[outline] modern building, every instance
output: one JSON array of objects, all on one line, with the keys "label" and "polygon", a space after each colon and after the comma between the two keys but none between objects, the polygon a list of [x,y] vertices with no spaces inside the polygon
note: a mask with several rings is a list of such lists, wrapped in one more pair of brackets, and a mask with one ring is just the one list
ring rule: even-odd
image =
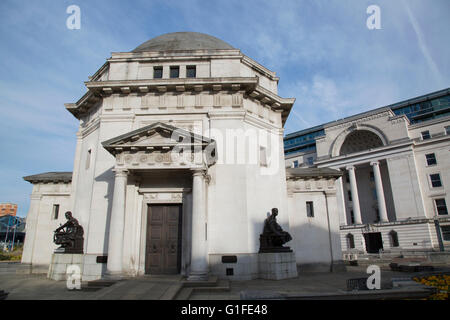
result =
[{"label": "modern building", "polygon": [[357,250],[368,253],[377,253],[381,250],[387,251],[404,250],[436,250],[450,245],[450,221],[448,205],[450,204],[450,89],[445,89],[425,95],[293,133],[285,136],[284,143],[287,167],[300,168],[328,168],[339,170],[344,174],[337,184],[340,220],[341,244],[343,251]]},{"label": "modern building", "polygon": [[26,220],[25,218],[17,217],[13,215],[0,216],[0,242],[7,243],[15,242],[15,244],[24,242],[25,234],[25,228]]},{"label": "modern building", "polygon": [[286,169],[284,164],[283,129],[295,99],[280,97],[277,92],[279,79],[276,74],[223,41],[208,35],[192,32],[169,33],[149,40],[130,52],[113,53],[104,65],[86,82],[87,93],[75,103],[66,104],[66,108],[79,122],[73,172],[52,172],[25,177],[33,186],[27,222],[27,234],[22,261],[36,266],[49,266],[56,246],[52,243],[54,230],[65,221],[64,212],[70,210],[84,229],[83,280],[97,279],[106,274],[135,276],[144,274],[179,273],[192,280],[203,279],[209,274],[235,279],[251,279],[259,276],[258,262],[259,240],[264,222],[272,208],[279,208],[278,223],[294,237],[289,244],[295,253],[296,264],[302,268],[334,269],[341,266],[342,255],[340,246],[338,206],[335,182],[341,175],[341,171],[324,168]]},{"label": "modern building", "polygon": [[17,208],[18,208],[17,204],[7,203],[1,203],[0,206],[0,217],[8,215],[15,216],[16,216],[17,212]]}]

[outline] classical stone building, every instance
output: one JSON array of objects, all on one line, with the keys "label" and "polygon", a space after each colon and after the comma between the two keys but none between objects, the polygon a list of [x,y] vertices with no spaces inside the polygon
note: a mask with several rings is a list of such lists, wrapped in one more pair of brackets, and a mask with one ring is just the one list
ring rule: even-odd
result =
[{"label": "classical stone building", "polygon": [[[22,262],[46,268],[50,264],[55,246],[52,242],[52,230],[65,221],[63,213],[69,209],[84,228],[83,280],[97,279],[106,274],[136,275],[166,273],[181,273],[191,279],[204,279],[208,273],[235,279],[249,279],[258,277],[259,236],[271,207],[279,209],[278,221],[284,230],[290,232],[294,240],[288,244],[294,249],[297,265],[330,269],[340,264],[341,255],[335,181],[341,174],[338,170],[325,169],[285,170],[282,128],[296,99],[280,97],[277,92],[279,78],[274,73],[223,41],[205,34],[187,32],[166,34],[147,41],[130,52],[112,53],[111,57],[85,84],[88,92],[75,103],[66,104],[66,108],[80,123],[72,173],[47,173],[25,177],[33,186],[27,222],[27,234]],[[306,204],[304,194],[309,194],[320,202]]]},{"label": "classical stone building", "polygon": [[330,168],[339,170],[344,174],[337,182],[337,194],[339,205],[341,244],[344,251],[358,250],[367,253],[377,253],[381,250],[387,251],[408,250],[438,250],[450,244],[450,219],[448,213],[450,178],[450,88],[359,114],[287,135],[284,141],[287,167],[309,168]]}]

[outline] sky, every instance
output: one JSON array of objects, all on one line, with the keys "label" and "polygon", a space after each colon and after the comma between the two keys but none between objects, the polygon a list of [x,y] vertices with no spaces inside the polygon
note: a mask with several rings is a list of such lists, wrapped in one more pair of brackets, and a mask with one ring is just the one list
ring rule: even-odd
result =
[{"label": "sky", "polygon": [[[450,87],[450,18],[450,0],[444,0],[216,0],[69,0],[0,0],[0,151],[0,203],[7,202],[18,203],[18,216],[27,216],[32,185],[23,180],[24,176],[52,171],[72,171],[78,121],[64,108],[64,103],[76,102],[86,91],[84,82],[100,68],[113,52],[129,52],[142,43],[161,34],[180,31],[191,31],[207,33],[225,41],[280,76],[279,96],[297,99],[285,126],[285,134],[428,93]],[[66,11],[71,4],[80,7],[80,29],[67,29],[66,22],[70,15]],[[367,20],[372,21],[373,11],[366,12],[370,5],[379,6],[380,29],[368,29]]]}]

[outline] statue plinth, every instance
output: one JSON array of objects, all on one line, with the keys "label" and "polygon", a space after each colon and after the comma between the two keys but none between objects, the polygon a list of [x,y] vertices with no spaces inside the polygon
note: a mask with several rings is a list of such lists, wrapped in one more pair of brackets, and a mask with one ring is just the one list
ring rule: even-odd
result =
[{"label": "statue plinth", "polygon": [[296,262],[295,254],[290,247],[285,247],[282,245],[293,239],[288,232],[282,230],[281,226],[276,221],[276,217],[278,214],[278,208],[272,208],[272,214],[265,220],[263,232],[260,236],[260,247],[258,255],[258,261],[259,277],[264,279],[279,280],[283,279],[294,278],[298,276]]}]

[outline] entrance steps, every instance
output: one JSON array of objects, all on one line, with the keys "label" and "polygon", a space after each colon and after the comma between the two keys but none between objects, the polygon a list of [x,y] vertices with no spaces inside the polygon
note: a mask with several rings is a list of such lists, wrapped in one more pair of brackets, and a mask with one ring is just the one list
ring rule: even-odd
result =
[{"label": "entrance steps", "polygon": [[224,279],[219,280],[217,276],[210,276],[207,281],[188,281],[186,280],[182,281],[179,291],[173,296],[173,300],[188,300],[193,293],[202,293],[209,292],[207,293],[224,292],[230,292],[230,285],[229,280]]}]

